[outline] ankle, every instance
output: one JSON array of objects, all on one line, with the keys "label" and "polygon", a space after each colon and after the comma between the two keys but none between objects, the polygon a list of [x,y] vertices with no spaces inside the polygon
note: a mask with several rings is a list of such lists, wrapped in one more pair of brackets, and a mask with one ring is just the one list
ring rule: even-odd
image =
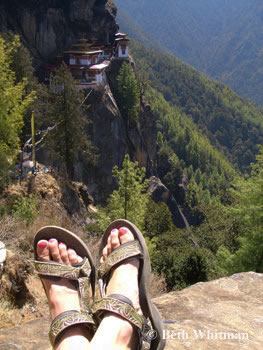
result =
[{"label": "ankle", "polygon": [[134,328],[131,324],[131,323],[119,316],[109,313],[104,315],[104,317],[102,321],[103,325],[103,327],[107,328],[111,330],[112,342],[114,342],[115,346],[118,347],[124,347],[128,348],[131,341],[134,337],[135,332]]},{"label": "ankle", "polygon": [[78,325],[80,326],[69,328],[61,337],[57,343],[54,349],[57,350],[62,350],[73,349],[77,346],[82,349],[87,348],[88,342],[87,344],[87,340],[91,342],[91,336],[88,332],[87,329],[88,328],[83,325]]}]

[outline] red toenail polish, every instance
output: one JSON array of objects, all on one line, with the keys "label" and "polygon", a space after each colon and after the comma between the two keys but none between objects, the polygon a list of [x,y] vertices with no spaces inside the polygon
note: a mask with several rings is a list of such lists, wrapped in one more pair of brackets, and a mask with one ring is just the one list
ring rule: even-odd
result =
[{"label": "red toenail polish", "polygon": [[46,248],[47,246],[47,242],[39,242],[38,245],[39,248],[42,249]]},{"label": "red toenail polish", "polygon": [[111,233],[115,233],[119,231],[117,229],[113,229],[111,232]]},{"label": "red toenail polish", "polygon": [[123,235],[127,233],[129,231],[124,227],[122,228],[120,228],[119,231],[119,235]]},{"label": "red toenail polish", "polygon": [[50,239],[49,242],[51,243],[53,243],[57,240],[53,239]]},{"label": "red toenail polish", "polygon": [[59,246],[61,244],[65,245],[64,244],[63,242],[59,242]]}]

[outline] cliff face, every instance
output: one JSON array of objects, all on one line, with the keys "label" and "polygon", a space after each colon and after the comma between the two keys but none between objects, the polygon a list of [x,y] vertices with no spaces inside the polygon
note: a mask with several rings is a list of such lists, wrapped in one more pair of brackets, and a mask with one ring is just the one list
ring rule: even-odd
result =
[{"label": "cliff face", "polygon": [[[114,42],[115,34],[118,30],[118,26],[115,21],[117,9],[112,0],[0,0],[0,32],[12,31],[20,36],[23,43],[29,50],[32,56],[35,67],[47,62],[71,47],[79,38],[85,38],[106,44]],[[92,120],[92,124],[89,128],[92,135],[92,141],[98,150],[99,158],[96,168],[89,166],[88,160],[81,160],[74,169],[74,180],[83,182],[88,185],[89,191],[97,202],[104,201],[115,186],[112,176],[112,169],[114,165],[121,166],[124,156],[128,153],[133,161],[138,161],[139,165],[146,167],[147,177],[156,176],[156,129],[154,116],[149,105],[143,96],[141,102],[139,119],[136,125],[130,126],[126,125],[115,99],[117,92],[117,77],[123,60],[114,59],[106,73],[108,81],[104,87],[92,91],[87,100],[89,107],[87,118]],[[38,155],[38,161],[48,165],[54,164],[45,151]],[[130,57],[130,62],[135,71],[135,65]]]},{"label": "cliff face", "polygon": [[114,165],[121,167],[125,154],[129,154],[132,161],[138,161],[139,165],[145,167],[149,175],[155,174],[155,166],[156,130],[153,120],[153,115],[150,109],[146,104],[141,106],[141,111],[138,122],[133,128],[127,128],[110,87],[107,83],[104,88],[91,91],[86,103],[90,106],[88,110],[88,118],[93,122],[90,126],[92,143],[97,147],[99,156],[97,166],[91,168],[88,163],[82,161],[76,165],[74,173],[74,180],[83,182],[89,185],[89,188],[96,202],[106,199],[116,185],[112,177],[112,169]]},{"label": "cliff face", "polygon": [[45,0],[2,0],[0,4],[0,31],[5,32],[11,30],[20,35],[22,42],[30,51],[34,59],[36,65],[43,63],[56,56],[66,49],[70,48],[73,43],[78,39],[83,37],[105,43],[109,43],[114,41],[114,35],[118,29],[115,21],[116,11],[116,7],[111,0]]}]

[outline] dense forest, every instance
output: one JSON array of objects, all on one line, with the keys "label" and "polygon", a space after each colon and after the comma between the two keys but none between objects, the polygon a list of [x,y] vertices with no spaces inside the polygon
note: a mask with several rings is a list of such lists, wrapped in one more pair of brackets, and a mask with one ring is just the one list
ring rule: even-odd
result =
[{"label": "dense forest", "polygon": [[[139,81],[146,93],[154,112],[158,131],[158,169],[160,177],[175,197],[178,190],[178,179],[186,177],[188,182],[184,205],[199,217],[198,224],[189,231],[169,228],[170,233],[163,231],[161,227],[158,233],[151,237],[153,264],[157,271],[165,273],[168,288],[183,287],[198,280],[204,280],[234,272],[252,270],[261,271],[261,250],[259,246],[262,218],[260,211],[262,207],[262,199],[258,199],[262,193],[262,155],[258,155],[263,141],[262,110],[237,95],[229,88],[220,83],[208,79],[194,69],[169,55],[159,53],[145,48],[132,40],[131,49],[137,65]],[[249,261],[252,251],[256,254],[251,263]],[[253,216],[257,215],[254,226]],[[241,175],[247,172],[251,175]],[[250,163],[255,163],[251,168]]]},{"label": "dense forest", "polygon": [[131,37],[139,41],[148,48],[152,48],[152,42],[158,42],[162,47],[189,64],[212,77],[232,87],[238,94],[251,99],[257,103],[262,105],[262,61],[260,53],[263,47],[262,32],[262,20],[263,6],[261,1],[239,0],[226,1],[214,0],[166,1],[166,6],[163,6],[163,2],[155,0],[137,1],[128,0],[124,2],[116,0],[119,12],[117,19],[123,31],[127,31]]},{"label": "dense forest", "polygon": [[255,106],[252,103],[241,98],[225,85],[207,78],[196,70],[185,64],[174,57],[147,49],[137,42],[131,41],[131,50],[136,62],[138,70],[144,77],[150,81],[151,86],[161,93],[162,93],[166,101],[176,106],[184,113],[192,119],[202,133],[206,135],[212,145],[225,155],[235,168],[243,172],[248,170],[250,163],[255,161],[255,156],[258,152],[258,145],[263,143],[263,113],[262,109]]}]

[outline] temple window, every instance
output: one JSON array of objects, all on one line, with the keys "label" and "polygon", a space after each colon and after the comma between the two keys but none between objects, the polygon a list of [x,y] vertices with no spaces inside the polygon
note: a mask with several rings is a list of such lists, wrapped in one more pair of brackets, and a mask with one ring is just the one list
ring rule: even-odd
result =
[{"label": "temple window", "polygon": [[121,45],[123,46],[121,46],[122,54],[125,55],[126,51],[126,46]]}]

